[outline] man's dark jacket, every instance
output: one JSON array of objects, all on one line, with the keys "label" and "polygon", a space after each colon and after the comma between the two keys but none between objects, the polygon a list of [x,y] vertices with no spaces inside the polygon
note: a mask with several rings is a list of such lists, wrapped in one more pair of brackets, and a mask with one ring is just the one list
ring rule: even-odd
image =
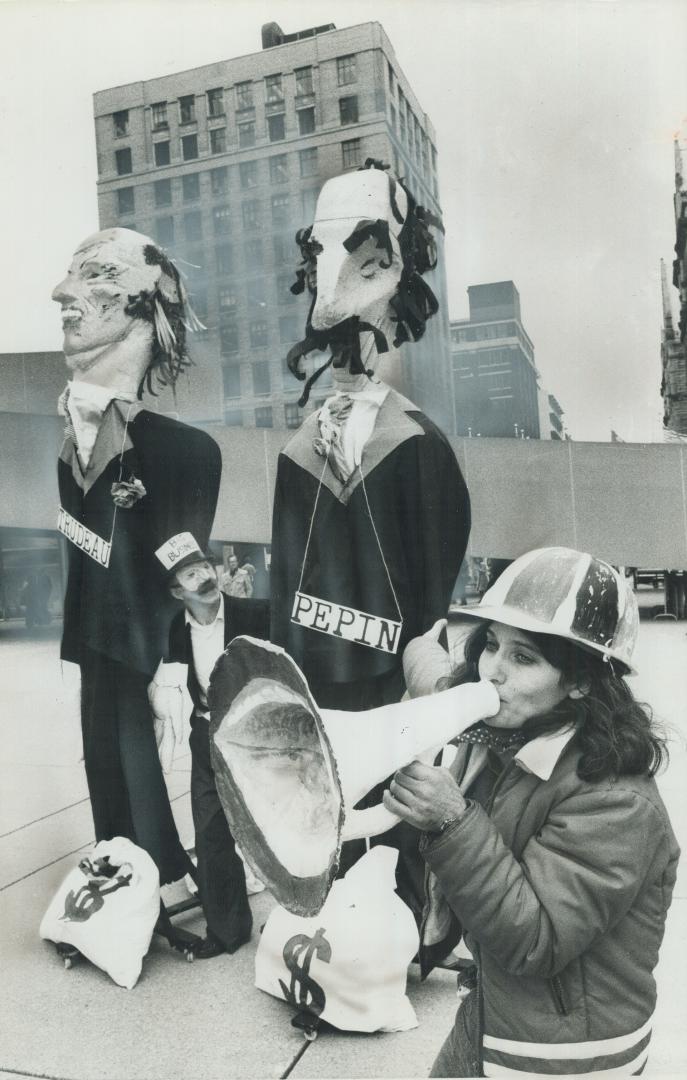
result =
[{"label": "man's dark jacket", "polygon": [[[269,601],[263,600],[231,597],[221,592],[224,609],[224,647],[228,645],[235,636],[247,635],[260,639],[267,639],[269,632]],[[169,633],[169,647],[165,661],[188,664],[188,678],[187,683],[189,694],[196,709],[203,709],[199,686],[196,678],[193,660],[190,624],[185,621],[185,612],[182,608],[173,618]]]},{"label": "man's dark jacket", "polygon": [[[208,434],[164,416],[142,409],[129,421],[120,479],[139,479],[146,494],[129,509],[115,509],[110,487],[120,476],[119,453],[109,461],[85,492],[76,480],[66,443],[57,465],[61,505],[71,516],[107,541],[112,533],[112,548],[109,569],[102,566],[69,542],[69,574],[65,600],[62,658],[79,664],[82,644],[151,677],[167,648],[167,632],[175,609],[167,589],[163,569],[154,552],[179,531],[191,532],[202,549],[207,547],[216,507],[221,473],[221,454],[216,442]],[[113,420],[112,405],[103,419],[103,426]]]}]

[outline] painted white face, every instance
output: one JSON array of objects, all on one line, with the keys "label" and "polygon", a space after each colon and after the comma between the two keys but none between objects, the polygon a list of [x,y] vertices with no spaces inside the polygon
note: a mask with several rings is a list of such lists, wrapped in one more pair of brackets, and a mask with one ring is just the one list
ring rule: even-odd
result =
[{"label": "painted white face", "polygon": [[[403,269],[398,239],[403,223],[396,220],[391,205],[389,179],[386,173],[373,168],[337,176],[326,182],[318,198],[311,238],[317,252],[317,297],[311,319],[313,329],[326,330],[353,316],[377,326],[386,318],[390,299],[395,293]],[[390,261],[385,243],[377,245],[377,238],[372,234],[350,253],[344,245],[348,241],[355,242],[362,232],[380,220],[388,224],[392,256]],[[404,220],[407,213],[407,197],[398,185],[395,196],[399,212]]]},{"label": "painted white face", "polygon": [[208,605],[215,603],[219,597],[219,589],[216,570],[212,563],[208,560],[200,560],[177,570],[171,590],[172,594],[186,605],[190,602]]},{"label": "painted white face", "polygon": [[161,266],[145,263],[144,248],[155,241],[131,230],[114,228],[96,233],[86,239],[75,252],[71,265],[63,281],[53,289],[52,299],[61,305],[64,338],[63,348],[68,366],[75,373],[87,371],[109,347],[126,339],[137,319],[126,312],[129,300],[144,291],[154,291],[161,276]]}]

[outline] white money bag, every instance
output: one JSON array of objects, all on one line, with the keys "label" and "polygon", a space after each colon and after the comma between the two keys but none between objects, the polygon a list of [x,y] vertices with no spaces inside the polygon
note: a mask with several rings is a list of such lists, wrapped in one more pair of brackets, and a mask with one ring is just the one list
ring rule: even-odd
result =
[{"label": "white money bag", "polygon": [[269,915],[256,954],[256,987],[284,1000],[298,1010],[305,1010],[342,1030],[366,1032],[407,1030],[418,1025],[414,1010],[406,994],[407,967],[419,949],[419,937],[413,914],[395,892],[396,850],[380,845],[371,849],[339,880],[335,881],[320,913],[313,917],[296,916],[278,905]]},{"label": "white money bag", "polygon": [[131,990],[136,983],[141,971],[143,958],[148,950],[160,909],[159,872],[152,858],[143,850],[127,839],[116,837],[108,841],[101,841],[67,876],[59,887],[42,920],[39,931],[41,938],[72,945],[94,964],[106,972],[119,985]]}]

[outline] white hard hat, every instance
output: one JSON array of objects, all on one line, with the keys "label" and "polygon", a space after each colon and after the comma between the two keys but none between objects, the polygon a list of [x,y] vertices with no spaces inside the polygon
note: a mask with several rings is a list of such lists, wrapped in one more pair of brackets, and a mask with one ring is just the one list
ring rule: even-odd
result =
[{"label": "white hard hat", "polygon": [[586,553],[563,547],[535,549],[514,560],[487,591],[476,608],[462,610],[464,614],[513,626],[526,631],[557,636],[574,642],[586,649],[600,654],[607,660],[614,659],[626,666],[629,674],[636,674],[631,662],[639,627],[639,618],[636,598],[626,580],[609,564]]}]

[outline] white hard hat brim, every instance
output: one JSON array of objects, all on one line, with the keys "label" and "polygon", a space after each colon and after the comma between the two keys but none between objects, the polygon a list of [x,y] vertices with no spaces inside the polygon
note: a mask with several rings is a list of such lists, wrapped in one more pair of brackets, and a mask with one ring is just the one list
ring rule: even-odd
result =
[{"label": "white hard hat brim", "polygon": [[504,605],[480,605],[473,608],[461,608],[461,614],[486,621],[498,622],[527,632],[544,634],[568,640],[596,656],[600,655],[605,659],[618,661],[627,670],[623,673],[632,676],[637,675],[637,671],[631,663],[613,651],[584,640],[568,630],[560,629],[549,623],[527,614],[520,609]]}]

